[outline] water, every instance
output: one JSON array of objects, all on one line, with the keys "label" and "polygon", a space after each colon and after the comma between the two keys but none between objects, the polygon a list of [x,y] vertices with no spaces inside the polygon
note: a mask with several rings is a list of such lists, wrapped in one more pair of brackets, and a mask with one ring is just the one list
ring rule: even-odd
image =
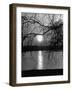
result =
[{"label": "water", "polygon": [[59,69],[63,68],[63,58],[62,51],[56,51],[58,52],[54,51],[49,52],[51,51],[32,51],[30,52],[24,52],[22,56],[22,70],[37,70],[50,69]]}]

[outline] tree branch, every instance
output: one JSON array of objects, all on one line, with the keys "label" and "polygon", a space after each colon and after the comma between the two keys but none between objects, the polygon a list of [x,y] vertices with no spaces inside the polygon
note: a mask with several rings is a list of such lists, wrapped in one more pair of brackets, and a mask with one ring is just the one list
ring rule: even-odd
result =
[{"label": "tree branch", "polygon": [[57,26],[55,25],[56,26],[51,26],[47,27],[47,31],[45,28],[46,31],[43,32],[43,34],[35,33],[29,33],[24,35],[23,40],[24,40],[30,36],[33,35],[35,37],[37,35],[44,35],[51,30],[55,29],[53,30],[55,30],[61,26],[62,25],[64,25],[62,23]]},{"label": "tree branch", "polygon": [[27,20],[21,24],[29,23],[28,22],[32,24],[35,24],[36,23],[43,27],[50,27],[48,26],[43,25],[40,21],[34,19],[31,19]]}]

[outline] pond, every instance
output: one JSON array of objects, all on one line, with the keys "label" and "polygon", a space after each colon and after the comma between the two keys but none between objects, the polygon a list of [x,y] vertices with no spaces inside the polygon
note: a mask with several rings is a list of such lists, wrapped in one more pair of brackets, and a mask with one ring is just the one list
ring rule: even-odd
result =
[{"label": "pond", "polygon": [[31,51],[23,52],[22,57],[22,70],[37,70],[50,69],[62,69],[63,67],[63,55],[62,51],[43,51],[39,50],[41,51]]}]

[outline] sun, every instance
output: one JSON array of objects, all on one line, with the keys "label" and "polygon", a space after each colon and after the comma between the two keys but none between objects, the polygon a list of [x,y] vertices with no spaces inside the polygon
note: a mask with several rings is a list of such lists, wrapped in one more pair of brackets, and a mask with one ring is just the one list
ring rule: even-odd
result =
[{"label": "sun", "polygon": [[37,35],[36,37],[37,41],[42,42],[43,40],[43,36],[41,35]]}]

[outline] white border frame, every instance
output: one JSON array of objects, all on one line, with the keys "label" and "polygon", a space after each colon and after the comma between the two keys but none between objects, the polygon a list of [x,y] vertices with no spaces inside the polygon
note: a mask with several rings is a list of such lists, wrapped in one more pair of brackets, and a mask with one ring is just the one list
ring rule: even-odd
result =
[{"label": "white border frame", "polygon": [[[58,9],[50,9],[46,8],[48,9],[38,8],[33,8],[21,7],[17,7],[16,10],[16,42],[17,40],[16,44],[17,42],[16,47],[16,82],[17,84],[20,83],[18,84],[23,83],[30,83],[45,82],[52,82],[56,81],[54,82],[59,81],[68,81],[68,10]],[[21,77],[21,12],[23,12],[28,13],[26,12],[30,13],[28,12],[33,13],[46,13],[50,14],[48,13],[53,14],[63,14],[63,35],[64,33],[63,38],[63,75],[57,76],[48,76],[34,77],[23,77],[25,78]]]}]

